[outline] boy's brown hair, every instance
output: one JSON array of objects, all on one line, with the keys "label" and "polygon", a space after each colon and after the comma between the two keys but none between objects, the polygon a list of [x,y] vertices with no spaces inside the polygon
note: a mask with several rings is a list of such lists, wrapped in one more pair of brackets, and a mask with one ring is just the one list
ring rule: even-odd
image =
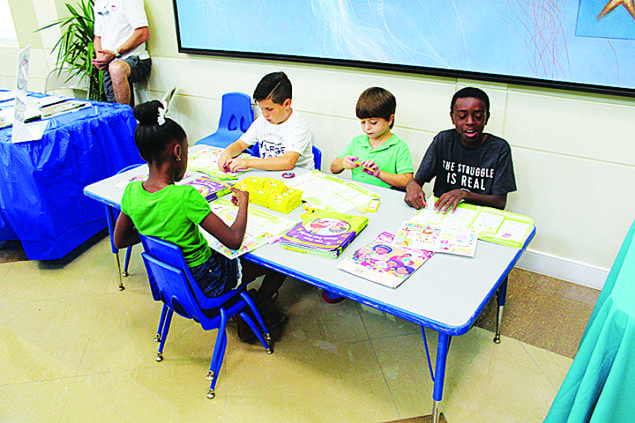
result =
[{"label": "boy's brown hair", "polygon": [[378,87],[371,87],[362,92],[357,102],[356,109],[356,116],[360,119],[367,119],[375,117],[383,118],[387,121],[393,119],[389,126],[392,129],[394,125],[394,116],[396,109],[396,99],[392,93],[385,89]]}]

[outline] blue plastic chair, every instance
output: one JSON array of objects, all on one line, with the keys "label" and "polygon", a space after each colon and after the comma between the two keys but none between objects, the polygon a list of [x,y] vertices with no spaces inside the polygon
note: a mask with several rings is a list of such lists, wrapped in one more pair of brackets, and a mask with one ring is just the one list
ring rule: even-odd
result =
[{"label": "blue plastic chair", "polygon": [[[269,344],[271,339],[263,320],[253,301],[245,290],[247,284],[243,284],[237,288],[219,297],[211,298],[205,296],[193,277],[178,246],[154,237],[141,235],[141,239],[145,250],[142,256],[149,277],[153,279],[164,305],[159,326],[161,332],[159,349],[156,358],[159,362],[163,360],[163,350],[174,311],[184,317],[198,322],[204,330],[218,329],[208,376],[206,377],[212,381],[206,398],[212,399],[215,395],[214,390],[221,367],[227,343],[226,329],[227,321],[238,314],[248,325],[265,348],[268,354],[274,352]],[[247,312],[248,309],[256,319],[257,325]]]},{"label": "blue plastic chair", "polygon": [[222,98],[221,113],[217,131],[212,134],[197,141],[195,144],[203,144],[225,148],[232,143],[240,138],[241,135],[247,130],[254,120],[253,111],[251,107],[251,98],[246,94],[238,92],[230,92],[223,94]]},{"label": "blue plastic chair", "polygon": [[[314,158],[314,163],[315,169],[321,171],[321,165],[322,153],[320,149],[316,146],[312,144],[312,151]],[[258,142],[247,149],[246,151],[253,156],[259,157],[259,147]]]},{"label": "blue plastic chair", "polygon": [[[111,246],[111,250],[115,258],[119,279],[119,290],[124,290],[125,288],[122,277],[128,277],[128,269],[131,257],[132,246],[127,248],[123,272],[122,272],[118,251],[114,244],[114,240],[113,236],[115,223],[118,217],[120,210],[117,209],[109,205],[105,205],[105,211]],[[119,174],[136,167],[140,166],[142,164],[134,164],[124,168],[116,173]]]}]

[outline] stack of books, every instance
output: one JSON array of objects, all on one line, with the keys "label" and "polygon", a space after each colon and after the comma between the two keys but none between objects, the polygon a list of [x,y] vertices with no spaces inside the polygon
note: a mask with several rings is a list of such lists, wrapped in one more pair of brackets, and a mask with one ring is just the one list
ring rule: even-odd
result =
[{"label": "stack of books", "polygon": [[352,241],[366,226],[368,222],[368,217],[350,215],[329,211],[316,211],[295,226],[281,237],[279,244],[284,248],[304,253],[309,253],[332,258],[338,257]]}]

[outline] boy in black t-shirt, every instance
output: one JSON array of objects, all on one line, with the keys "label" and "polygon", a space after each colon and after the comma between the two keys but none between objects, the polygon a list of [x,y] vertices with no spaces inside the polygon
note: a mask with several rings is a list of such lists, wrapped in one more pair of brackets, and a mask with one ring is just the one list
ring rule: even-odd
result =
[{"label": "boy in black t-shirt", "polygon": [[489,118],[489,98],[485,92],[477,88],[467,87],[456,92],[451,101],[450,117],[456,129],[442,131],[436,135],[423,158],[415,176],[407,183],[404,201],[410,206],[419,209],[426,206],[425,195],[422,189],[423,185],[436,177],[433,192],[438,199],[435,204],[435,208],[442,211],[453,210],[463,201],[479,205],[504,209],[508,193],[516,190],[510,145],[502,138],[483,132]]}]

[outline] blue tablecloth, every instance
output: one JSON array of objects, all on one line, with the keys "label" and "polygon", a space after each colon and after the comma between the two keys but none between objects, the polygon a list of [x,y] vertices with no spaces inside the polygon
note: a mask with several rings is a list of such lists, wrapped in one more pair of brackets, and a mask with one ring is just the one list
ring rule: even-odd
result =
[{"label": "blue tablecloth", "polygon": [[141,161],[134,142],[134,130],[136,125],[131,106],[94,102],[90,107],[57,116],[51,120],[41,140],[11,144],[11,128],[0,129],[0,241],[8,239],[19,239],[28,258],[34,260],[60,259],[107,226],[103,205],[82,195],[84,186],[111,176],[124,167]]},{"label": "blue tablecloth", "polygon": [[546,418],[545,423],[582,423],[629,422],[634,420],[635,410],[635,223],[634,221],[622,245],[583,335],[578,352]]}]

